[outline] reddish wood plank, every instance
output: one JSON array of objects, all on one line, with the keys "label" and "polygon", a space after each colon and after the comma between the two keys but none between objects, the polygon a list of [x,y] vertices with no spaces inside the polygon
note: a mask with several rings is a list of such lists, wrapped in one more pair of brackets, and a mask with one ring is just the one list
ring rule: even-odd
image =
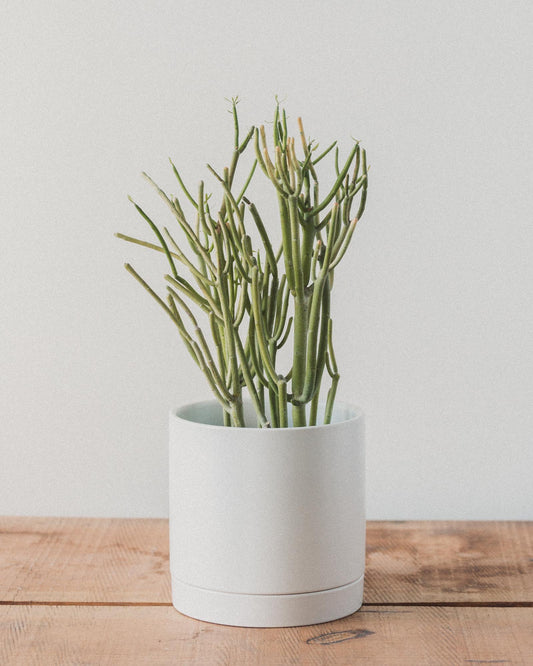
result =
[{"label": "reddish wood plank", "polygon": [[[0,601],[134,603],[170,603],[170,585],[168,569],[168,524],[166,520],[140,519],[11,518],[0,518]],[[365,587],[365,603],[533,602],[533,522],[497,522],[423,521],[419,522],[369,522],[367,529],[367,569]]]},{"label": "reddish wood plank", "polygon": [[0,519],[0,601],[74,602],[135,602],[170,603],[170,583],[168,569],[168,521],[148,519],[36,518],[10,517]]},{"label": "reddish wood plank", "polygon": [[365,580],[365,603],[388,603],[519,602],[533,602],[533,521],[408,521],[404,522],[369,522],[367,528],[367,566]]},{"label": "reddish wood plank", "polygon": [[369,607],[345,619],[322,625],[288,629],[243,629],[198,622],[182,616],[170,607],[13,606],[2,606],[0,610],[0,663],[9,666],[41,666],[45,664],[70,664],[108,666],[197,664],[239,666],[279,664],[319,664],[341,666],[351,664],[409,666],[445,666],[480,663],[533,664],[533,611],[528,608],[509,608]]}]

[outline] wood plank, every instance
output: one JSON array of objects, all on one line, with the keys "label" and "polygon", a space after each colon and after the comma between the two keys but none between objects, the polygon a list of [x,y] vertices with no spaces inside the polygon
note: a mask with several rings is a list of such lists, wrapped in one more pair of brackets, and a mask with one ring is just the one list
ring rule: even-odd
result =
[{"label": "wood plank", "polygon": [[533,521],[408,521],[404,522],[369,522],[367,526],[367,566],[365,580],[365,603],[444,603],[533,602]]},{"label": "wood plank", "polygon": [[285,629],[256,629],[234,628],[199,622],[181,615],[169,607],[16,606],[0,607],[0,663],[6,666],[41,666],[45,664],[77,664],[100,666],[190,664],[222,665],[319,664],[340,666],[351,664],[408,666],[489,663],[529,665],[533,663],[533,610],[529,608],[513,608],[369,607],[345,619],[322,625]]},{"label": "wood plank", "polygon": [[0,601],[71,602],[99,602],[170,603],[171,598],[168,565],[168,521],[155,519],[112,519],[8,517],[0,519]]},{"label": "wood plank", "polygon": [[[103,519],[0,517],[0,601],[21,602],[170,603],[170,583],[168,569],[168,522],[162,519]],[[367,526],[367,569],[365,585],[365,603],[446,603],[533,602],[533,522],[485,522],[459,521],[371,522]]]}]

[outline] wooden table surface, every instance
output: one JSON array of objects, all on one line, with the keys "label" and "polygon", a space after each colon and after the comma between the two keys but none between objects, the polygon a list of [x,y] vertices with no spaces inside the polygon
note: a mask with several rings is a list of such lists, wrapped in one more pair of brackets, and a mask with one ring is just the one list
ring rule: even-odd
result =
[{"label": "wooden table surface", "polygon": [[368,522],[367,527],[367,563],[364,604],[360,611],[336,622],[299,628],[267,629],[234,628],[197,621],[177,613],[171,605],[168,563],[168,525],[167,520],[0,517],[0,664],[25,666],[175,664],[235,665],[292,664],[375,664],[381,666],[479,664],[533,664],[533,522]]}]

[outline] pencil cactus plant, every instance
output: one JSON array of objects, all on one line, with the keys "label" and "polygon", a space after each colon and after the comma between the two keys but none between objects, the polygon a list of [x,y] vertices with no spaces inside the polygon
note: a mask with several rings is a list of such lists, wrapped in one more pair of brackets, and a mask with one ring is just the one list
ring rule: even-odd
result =
[{"label": "pencil cactus plant", "polygon": [[[264,126],[252,127],[241,141],[236,97],[231,108],[234,124],[234,144],[230,165],[220,173],[207,165],[220,190],[220,203],[215,212],[202,180],[195,195],[188,190],[176,166],[170,162],[183,196],[192,208],[194,223],[185,212],[179,197],[166,194],[147,174],[143,174],[167,205],[181,235],[157,225],[137,203],[132,202],[155,236],[155,243],[119,233],[117,237],[162,253],[170,270],[165,275],[166,295],[158,295],[128,262],[125,266],[172,319],[191,357],[204,374],[213,393],[223,409],[225,426],[244,427],[243,395],[247,394],[255,409],[259,428],[316,425],[321,384],[326,373],[330,378],[323,423],[330,423],[339,377],[333,345],[333,325],[329,310],[334,271],[344,256],[356,226],[365,209],[368,175],[365,150],[356,141],[344,162],[340,163],[337,141],[320,153],[317,144],[306,137],[300,117],[298,121],[300,150],[288,132],[286,111],[276,104],[272,144],[268,143]],[[271,215],[262,216],[248,193],[251,184],[261,171],[268,180],[277,198],[281,243],[274,248]],[[334,156],[334,173],[324,195],[320,190],[316,165],[327,156]],[[237,167],[242,154],[255,148],[255,159],[241,187],[235,187]],[[291,345],[289,367],[281,368],[280,350]]]}]

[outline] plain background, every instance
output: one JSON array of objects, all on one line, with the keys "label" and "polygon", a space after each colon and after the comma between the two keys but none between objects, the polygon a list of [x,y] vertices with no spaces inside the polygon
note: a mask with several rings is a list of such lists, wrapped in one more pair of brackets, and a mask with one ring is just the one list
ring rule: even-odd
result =
[{"label": "plain background", "polygon": [[372,167],[368,205],[349,252],[337,274],[334,292],[338,358],[342,374],[339,397],[361,405],[367,414],[367,516],[372,519],[533,519],[533,293],[532,70],[533,3],[516,1],[234,2],[179,1],[3,2],[0,28],[1,69],[0,132],[1,293],[0,306],[0,514],[119,516],[167,516],[167,411],[178,403],[207,397],[207,388],[166,317],[123,269],[126,259],[157,281],[164,268],[156,258],[113,237],[115,230],[150,238],[126,196],[131,193],[162,221],[158,199],[139,175],[144,169],[169,190],[176,191],[167,158],[172,156],[193,188],[206,175],[205,162],[224,167],[231,151],[232,129],[226,98],[239,94],[243,126],[271,120],[276,94],[284,101],[294,131],[297,115],[303,115],[308,133],[326,145],[336,137],[347,151],[354,137],[364,141]]}]

